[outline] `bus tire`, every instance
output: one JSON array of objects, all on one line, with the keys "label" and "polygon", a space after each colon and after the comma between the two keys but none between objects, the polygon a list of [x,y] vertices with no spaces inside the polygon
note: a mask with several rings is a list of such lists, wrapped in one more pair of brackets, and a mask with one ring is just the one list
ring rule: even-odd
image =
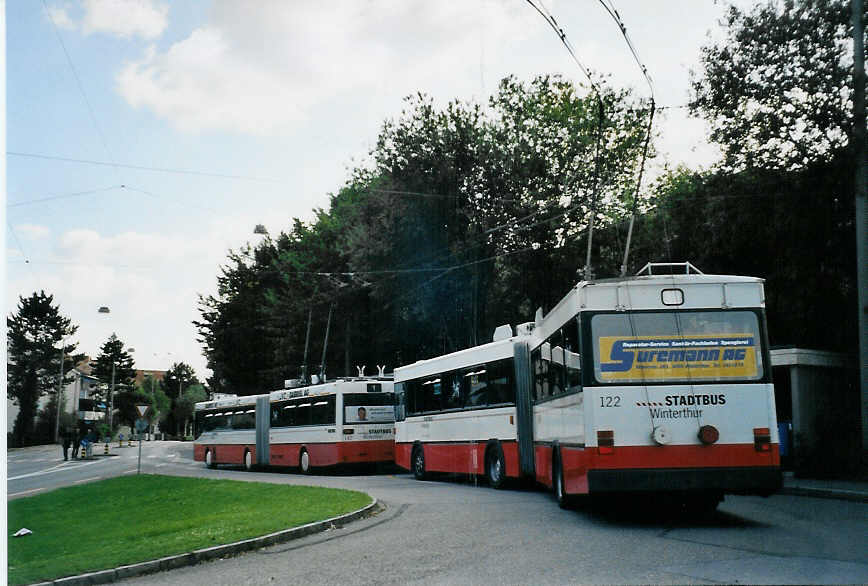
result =
[{"label": "bus tire", "polygon": [[425,480],[427,475],[425,469],[425,464],[424,451],[422,445],[418,445],[413,448],[411,465],[414,476],[416,480]]},{"label": "bus tire", "polygon": [[243,464],[245,471],[251,471],[253,467],[252,454],[250,450],[246,448],[244,455]]},{"label": "bus tire", "polygon": [[556,501],[559,507],[563,509],[569,509],[572,504],[572,500],[565,492],[563,469],[557,451],[553,460],[552,470],[553,480],[553,490]]},{"label": "bus tire", "polygon": [[302,448],[299,455],[299,468],[302,474],[307,475],[311,473],[311,468],[310,457],[308,451],[304,448]]},{"label": "bus tire", "polygon": [[205,466],[208,468],[214,468],[215,466],[214,455],[212,449],[206,449],[204,460],[205,460]]},{"label": "bus tire", "polygon": [[486,475],[489,485],[493,488],[498,489],[503,488],[506,478],[506,470],[504,457],[502,449],[499,443],[494,443],[488,449],[486,453]]}]

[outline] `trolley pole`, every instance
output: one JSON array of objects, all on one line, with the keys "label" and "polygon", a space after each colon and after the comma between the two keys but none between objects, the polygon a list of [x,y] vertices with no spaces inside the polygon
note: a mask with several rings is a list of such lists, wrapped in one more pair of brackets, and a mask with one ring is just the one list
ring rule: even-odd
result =
[{"label": "trolley pole", "polygon": [[863,468],[868,469],[868,236],[866,229],[868,210],[866,203],[868,188],[868,142],[866,142],[866,109],[865,102],[866,80],[864,58],[864,41],[863,0],[851,0],[851,8],[854,44],[854,127],[853,132],[855,169],[855,223],[857,254],[857,280],[860,374],[862,443]]}]

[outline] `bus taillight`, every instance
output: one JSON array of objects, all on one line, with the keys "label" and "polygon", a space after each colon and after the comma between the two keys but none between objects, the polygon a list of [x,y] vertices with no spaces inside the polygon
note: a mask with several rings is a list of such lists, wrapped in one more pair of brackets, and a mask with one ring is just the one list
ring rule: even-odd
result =
[{"label": "bus taillight", "polygon": [[597,434],[598,452],[600,454],[612,454],[614,451],[614,432],[611,430],[598,430]]},{"label": "bus taillight", "polygon": [[710,445],[716,443],[719,438],[719,432],[714,426],[710,425],[703,425],[699,430],[698,436],[701,442],[706,445]]},{"label": "bus taillight", "polygon": [[768,452],[771,448],[771,437],[769,428],[754,428],[754,440],[755,450],[759,452]]}]

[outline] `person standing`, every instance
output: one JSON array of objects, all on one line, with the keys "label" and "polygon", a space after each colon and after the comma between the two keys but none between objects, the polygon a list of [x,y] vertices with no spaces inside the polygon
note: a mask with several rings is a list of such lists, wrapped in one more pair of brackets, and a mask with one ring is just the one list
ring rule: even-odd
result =
[{"label": "person standing", "polygon": [[65,427],[62,434],[62,441],[63,457],[64,461],[68,461],[68,453],[71,442],[70,431]]},{"label": "person standing", "polygon": [[75,459],[78,457],[80,444],[80,437],[78,428],[76,427],[72,435],[72,458]]}]

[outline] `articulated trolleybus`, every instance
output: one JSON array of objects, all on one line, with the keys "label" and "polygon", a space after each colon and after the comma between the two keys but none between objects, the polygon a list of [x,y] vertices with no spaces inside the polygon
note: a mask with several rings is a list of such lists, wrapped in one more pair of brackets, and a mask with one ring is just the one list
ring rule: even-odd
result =
[{"label": "articulated trolleybus", "polygon": [[395,369],[396,463],[421,479],[431,472],[484,474],[492,486],[500,487],[506,479],[531,478],[552,489],[562,507],[575,495],[631,493],[669,493],[705,508],[714,508],[725,493],[768,495],[781,487],[775,404],[766,332],[762,279],[748,277],[704,275],[688,263],[647,264],[635,277],[580,282],[544,318],[539,311],[535,322],[519,325],[515,336],[508,325],[496,329],[494,342]]},{"label": "articulated trolleybus", "polygon": [[267,394],[196,403],[196,427],[198,436],[194,444],[194,459],[212,467],[218,464],[239,464],[248,470],[255,466],[298,467],[302,473],[308,473],[314,468],[342,465],[392,463],[394,459],[394,434],[393,381],[382,375],[378,377],[365,377],[341,379],[308,386],[278,390]]}]

